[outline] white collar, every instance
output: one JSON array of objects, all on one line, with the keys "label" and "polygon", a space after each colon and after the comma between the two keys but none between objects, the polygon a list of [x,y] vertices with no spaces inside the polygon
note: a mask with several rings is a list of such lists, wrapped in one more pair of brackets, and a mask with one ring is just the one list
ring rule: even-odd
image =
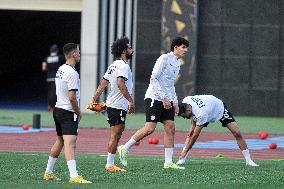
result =
[{"label": "white collar", "polygon": [[179,58],[175,55],[174,54],[172,50],[169,54],[175,59],[178,60]]}]

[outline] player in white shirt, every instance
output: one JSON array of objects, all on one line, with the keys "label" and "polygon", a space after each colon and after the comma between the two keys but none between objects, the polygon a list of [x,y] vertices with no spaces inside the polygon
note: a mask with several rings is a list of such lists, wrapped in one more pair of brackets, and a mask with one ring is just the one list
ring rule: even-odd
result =
[{"label": "player in white shirt", "polygon": [[117,149],[118,143],[125,128],[126,113],[134,113],[135,110],[134,103],[132,96],[133,85],[132,74],[130,67],[127,61],[132,58],[133,52],[134,52],[130,45],[128,37],[123,37],[118,39],[113,43],[111,48],[112,52],[116,59],[108,68],[100,84],[97,89],[93,98],[93,102],[96,102],[100,95],[104,90],[109,83],[110,85],[110,90],[108,94],[106,102],[107,110],[108,121],[110,126],[111,132],[110,139],[108,145],[108,153],[107,162],[105,166],[105,171],[110,172],[126,172],[126,170],[115,165],[114,160]]},{"label": "player in white shirt", "polygon": [[118,150],[120,157],[121,164],[127,167],[127,156],[128,152],[133,145],[145,137],[153,133],[157,125],[157,122],[161,122],[164,126],[165,135],[164,136],[165,156],[164,169],[185,169],[177,165],[172,161],[173,154],[174,140],[175,127],[174,120],[175,113],[178,113],[178,102],[175,90],[174,82],[177,77],[179,73],[180,67],[180,63],[178,59],[184,57],[187,51],[189,44],[187,40],[183,38],[177,37],[172,41],[171,46],[171,52],[166,54],[162,54],[157,60],[154,66],[150,80],[150,83],[145,95],[146,119],[145,126],[137,131],[125,145],[119,146]]},{"label": "player in white shirt", "polygon": [[182,103],[179,104],[179,111],[178,115],[187,119],[192,119],[192,125],[189,130],[188,135],[185,142],[185,146],[182,151],[180,155],[179,160],[177,164],[181,165],[185,164],[186,159],[189,154],[189,150],[192,148],[198,137],[203,127],[207,127],[210,122],[220,121],[223,127],[227,127],[231,132],[235,138],[239,147],[240,148],[248,166],[259,166],[254,163],[250,156],[249,149],[248,151],[247,145],[241,134],[238,126],[233,116],[221,100],[212,95],[196,95],[194,96],[188,96],[183,99]]},{"label": "player in white shirt", "polygon": [[63,52],[66,58],[66,64],[60,66],[56,74],[55,82],[56,86],[56,90],[57,100],[53,114],[54,121],[56,126],[57,137],[56,141],[51,149],[50,154],[43,180],[51,180],[55,181],[60,179],[56,177],[53,172],[53,168],[60,153],[64,146],[64,152],[70,175],[69,183],[77,183],[88,184],[92,182],[86,180],[81,176],[79,176],[76,166],[75,153],[75,149],[76,145],[78,124],[81,118],[81,114],[79,106],[80,90],[80,81],[78,72],[75,70],[75,66],[80,60],[80,54],[79,45],[72,43],[67,43],[63,48]]}]

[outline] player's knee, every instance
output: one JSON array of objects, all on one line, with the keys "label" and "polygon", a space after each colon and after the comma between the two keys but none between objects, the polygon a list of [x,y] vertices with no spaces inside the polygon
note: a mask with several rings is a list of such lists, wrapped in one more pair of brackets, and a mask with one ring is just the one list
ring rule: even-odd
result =
[{"label": "player's knee", "polygon": [[194,133],[192,136],[192,138],[197,139],[199,136],[199,134]]},{"label": "player's knee", "polygon": [[190,130],[187,135],[187,137],[191,137],[193,135],[194,131],[192,130]]},{"label": "player's knee", "polygon": [[64,146],[64,142],[62,141],[57,141],[57,145],[60,149],[61,148]]},{"label": "player's knee", "polygon": [[119,141],[122,135],[122,133],[118,134],[116,138],[117,140],[118,141]]},{"label": "player's knee", "polygon": [[64,148],[73,149],[77,148],[76,147],[76,143],[64,143]]},{"label": "player's knee", "polygon": [[112,143],[118,141],[121,136],[120,137],[117,133],[117,135],[112,135],[110,138],[110,142]]},{"label": "player's knee", "polygon": [[148,135],[152,134],[155,130],[155,128],[153,127],[148,127],[146,133],[146,135]]},{"label": "player's knee", "polygon": [[166,133],[174,133],[175,131],[175,125],[173,124],[167,124],[169,125],[165,125],[164,129]]}]

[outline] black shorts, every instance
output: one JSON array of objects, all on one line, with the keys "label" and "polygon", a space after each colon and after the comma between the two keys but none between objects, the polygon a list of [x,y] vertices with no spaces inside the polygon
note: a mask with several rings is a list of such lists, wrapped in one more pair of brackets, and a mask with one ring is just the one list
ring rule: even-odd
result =
[{"label": "black shorts", "polygon": [[53,112],[53,116],[56,127],[56,131],[58,136],[67,135],[77,135],[78,133],[77,131],[78,127],[78,122],[77,115],[73,112],[69,111],[59,108],[55,107],[54,111]]},{"label": "black shorts", "polygon": [[108,122],[110,126],[119,125],[125,125],[126,116],[127,112],[124,110],[108,107],[107,108]]},{"label": "black shorts", "polygon": [[163,102],[147,98],[146,100],[145,98],[145,104],[146,112],[145,110],[146,116],[146,122],[160,122],[162,123],[167,120],[171,120],[174,121],[175,112],[174,111],[173,104],[172,102],[172,107],[169,109],[165,109],[163,105]]},{"label": "black shorts", "polygon": [[206,123],[200,126],[201,127],[202,126],[203,127],[207,127],[209,124],[209,122],[206,122]]},{"label": "black shorts", "polygon": [[226,127],[229,123],[234,122],[235,122],[235,120],[232,114],[227,108],[225,104],[224,105],[224,112],[222,118],[220,119],[220,123],[221,122],[223,127]]}]

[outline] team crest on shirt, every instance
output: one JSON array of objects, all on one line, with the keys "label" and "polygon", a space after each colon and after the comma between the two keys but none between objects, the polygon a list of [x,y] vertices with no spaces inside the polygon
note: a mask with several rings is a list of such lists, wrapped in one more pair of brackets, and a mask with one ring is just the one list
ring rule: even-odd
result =
[{"label": "team crest on shirt", "polygon": [[152,122],[154,119],[155,121],[155,116],[153,114],[151,117]]},{"label": "team crest on shirt", "polygon": [[125,117],[121,117],[121,121],[125,121]]}]

